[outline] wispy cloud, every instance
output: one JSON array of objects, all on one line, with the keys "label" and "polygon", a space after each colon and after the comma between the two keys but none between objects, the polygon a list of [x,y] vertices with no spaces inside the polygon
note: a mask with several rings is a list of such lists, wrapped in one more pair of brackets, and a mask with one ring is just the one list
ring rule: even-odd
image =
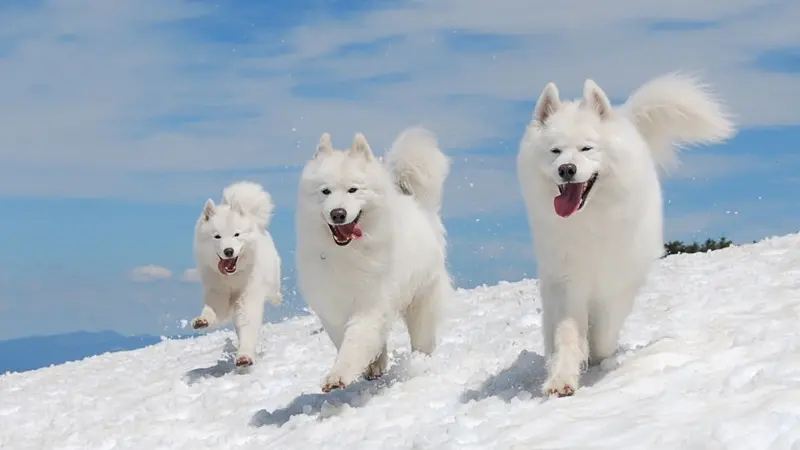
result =
[{"label": "wispy cloud", "polygon": [[[199,312],[202,295],[194,269],[174,273],[162,266],[127,270],[145,260],[176,268],[191,266],[191,230],[205,198],[218,198],[224,185],[243,177],[264,183],[277,203],[276,219],[270,227],[284,258],[287,298],[293,298],[293,210],[300,168],[325,130],[339,146],[350,144],[354,131],[364,132],[375,150],[380,153],[403,127],[419,123],[433,130],[454,162],[445,195],[451,266],[460,286],[536,275],[515,167],[517,147],[537,96],[547,81],[556,81],[564,96],[579,95],[585,77],[593,77],[617,102],[625,99],[631,90],[653,75],[676,70],[699,71],[731,106],[739,124],[769,131],[746,130],[732,145],[683,153],[683,165],[666,177],[667,238],[702,238],[723,233],[738,241],[795,229],[800,218],[791,206],[797,179],[787,147],[797,142],[799,129],[778,126],[800,124],[800,77],[797,68],[800,2],[759,0],[643,2],[577,2],[446,0],[337,1],[211,2],[204,0],[40,0],[9,0],[0,3],[0,196],[15,214],[0,217],[0,225],[22,239],[13,241],[0,275],[0,299],[26,298],[26,302],[0,302],[3,318],[28,317],[25,323],[10,318],[0,325],[0,337],[32,333],[31,323],[49,332],[101,327],[133,332],[161,332]],[[74,255],[88,247],[113,253],[100,278],[74,267]],[[266,313],[275,320],[303,307],[298,298]],[[102,197],[97,199],[16,198],[21,197]],[[24,263],[13,257],[22,250],[30,257]],[[74,240],[94,228],[92,239]]]},{"label": "wispy cloud", "polygon": [[[99,0],[77,3],[49,0],[34,5],[6,9],[0,16],[0,134],[0,193],[31,194],[149,196],[154,191],[131,180],[154,172],[215,170],[302,164],[323,130],[347,137],[364,130],[376,148],[386,147],[402,127],[421,122],[436,131],[447,149],[469,148],[480,142],[518,139],[530,112],[520,113],[519,101],[531,105],[546,81],[555,80],[566,95],[578,94],[584,77],[593,77],[615,98],[624,99],[632,88],[655,74],[680,69],[701,71],[729,101],[743,125],[795,124],[800,118],[794,100],[800,93],[796,70],[773,62],[799,39],[793,17],[800,13],[800,3],[751,0],[702,4],[685,0],[667,4],[618,1],[594,4],[461,0],[430,2],[389,2],[379,8],[357,4],[345,15],[327,11],[298,20],[297,11],[287,4],[282,15],[256,14],[257,2],[244,9],[260,21],[270,21],[269,31],[255,23],[241,29],[225,29],[224,23],[247,24],[245,12],[210,3],[175,0],[122,0],[111,5]],[[53,167],[58,167],[57,182],[49,182]]]},{"label": "wispy cloud", "polygon": [[166,280],[171,279],[173,275],[171,271],[165,267],[154,265],[146,265],[144,266],[136,267],[131,270],[129,274],[129,280],[137,282],[148,282]]},{"label": "wispy cloud", "polygon": [[667,170],[667,174],[670,178],[681,179],[709,179],[732,176],[746,172],[759,171],[772,166],[775,162],[753,154],[742,155],[728,154],[694,153],[688,152],[680,156],[678,167]]}]

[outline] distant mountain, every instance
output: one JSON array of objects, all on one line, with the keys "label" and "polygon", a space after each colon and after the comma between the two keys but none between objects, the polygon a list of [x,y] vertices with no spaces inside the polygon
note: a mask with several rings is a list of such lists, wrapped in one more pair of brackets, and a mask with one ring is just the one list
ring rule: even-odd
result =
[{"label": "distant mountain", "polygon": [[[66,362],[80,360],[84,358],[109,352],[132,350],[152,345],[161,341],[160,337],[147,335],[125,336],[111,331],[91,332],[80,331],[76,332],[46,336],[36,336],[0,341],[0,374],[7,372],[23,372]],[[170,339],[178,339],[181,337],[170,337]]]}]

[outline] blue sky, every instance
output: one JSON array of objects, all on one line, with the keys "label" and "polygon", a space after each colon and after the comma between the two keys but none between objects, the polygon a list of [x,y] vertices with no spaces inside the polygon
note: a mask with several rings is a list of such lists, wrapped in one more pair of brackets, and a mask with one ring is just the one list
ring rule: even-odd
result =
[{"label": "blue sky", "polygon": [[296,313],[304,305],[293,294],[293,205],[300,168],[325,130],[339,147],[349,144],[355,131],[364,132],[375,149],[384,149],[404,126],[422,124],[434,130],[455,164],[447,186],[445,216],[451,239],[451,265],[460,287],[536,275],[514,168],[518,142],[544,83],[555,80],[564,96],[579,96],[584,78],[592,77],[618,102],[651,76],[675,70],[699,71],[727,101],[743,131],[729,144],[687,151],[682,166],[665,181],[667,238],[698,239],[724,234],[739,242],[798,231],[800,218],[795,197],[800,190],[800,107],[800,3],[795,1],[669,2],[545,2],[524,0],[356,1],[301,0],[216,2],[189,0],[8,1],[0,3],[0,209],[0,227],[6,238],[0,257],[0,339],[83,330],[110,329],[124,333],[175,333],[179,319],[190,319],[201,307],[199,284],[181,278],[193,264],[191,244],[194,222],[206,197],[218,198],[226,183],[245,178],[263,183],[276,199],[278,210],[271,230],[285,261],[287,304],[269,313],[272,320]]}]

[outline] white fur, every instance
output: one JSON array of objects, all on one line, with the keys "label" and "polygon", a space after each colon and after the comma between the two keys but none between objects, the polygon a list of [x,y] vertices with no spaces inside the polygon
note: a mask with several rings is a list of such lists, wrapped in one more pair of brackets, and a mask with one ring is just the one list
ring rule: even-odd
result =
[{"label": "white fur", "polygon": [[[224,189],[221,204],[217,205],[209,199],[196,223],[194,243],[195,258],[198,272],[204,289],[204,306],[201,314],[193,322],[193,328],[213,327],[233,318],[239,342],[236,365],[246,365],[246,359],[253,363],[256,355],[260,329],[263,323],[264,304],[266,300],[277,306],[281,301],[281,261],[271,236],[266,228],[270,221],[274,207],[270,196],[259,184],[245,181],[235,183]],[[224,275],[218,268],[219,259],[225,257],[225,249],[233,249],[233,257],[238,258],[236,272]]]},{"label": "white fur", "polygon": [[420,127],[411,127],[401,133],[395,140],[387,155],[386,162],[393,176],[403,192],[414,195],[420,205],[427,210],[438,212],[441,206],[443,191],[443,183],[449,172],[449,161],[443,153],[430,150],[439,148],[435,135],[430,131]]},{"label": "white fur", "polygon": [[[420,129],[411,129],[399,136],[387,156],[389,163],[384,164],[375,157],[363,135],[357,134],[351,148],[343,151],[333,149],[328,133],[323,135],[313,159],[307,163],[301,176],[296,220],[298,280],[300,289],[308,305],[318,316],[338,352],[335,363],[323,381],[323,390],[346,386],[360,376],[376,377],[385,371],[387,363],[387,338],[393,320],[400,314],[404,319],[410,336],[412,349],[427,354],[433,353],[436,343],[436,333],[442,309],[454,291],[446,265],[446,234],[439,215],[443,185],[449,169],[449,161],[441,152],[433,134]],[[364,236],[342,247],[334,243],[328,224],[330,211],[336,208],[345,208],[349,223],[361,214],[358,222]]]},{"label": "white fur", "polygon": [[[587,361],[597,362],[612,355],[616,351],[619,333],[633,305],[636,294],[645,282],[651,264],[663,255],[662,195],[657,166],[674,159],[675,145],[718,142],[733,135],[734,127],[719,104],[692,78],[671,74],[653,80],[639,88],[621,108],[613,108],[604,92],[591,79],[585,82],[583,100],[561,102],[556,85],[550,83],[543,90],[521,143],[518,158],[518,176],[532,234],[540,278],[543,303],[543,329],[549,376],[543,387],[543,392],[567,395],[577,388],[581,371]],[[572,163],[577,167],[575,181],[584,182],[597,172],[598,177],[582,209],[565,219],[555,213],[553,202],[558,193],[558,165]]]}]

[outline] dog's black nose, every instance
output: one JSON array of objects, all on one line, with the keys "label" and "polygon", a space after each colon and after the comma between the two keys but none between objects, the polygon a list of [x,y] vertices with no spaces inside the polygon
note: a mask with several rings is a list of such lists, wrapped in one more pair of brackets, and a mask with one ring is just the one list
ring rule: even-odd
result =
[{"label": "dog's black nose", "polygon": [[343,208],[334,208],[330,213],[331,220],[335,224],[342,224],[345,222],[347,215],[347,211]]},{"label": "dog's black nose", "polygon": [[570,163],[566,164],[563,164],[558,167],[558,174],[564,181],[568,182],[573,180],[577,172],[577,168],[575,164]]},{"label": "dog's black nose", "polygon": [[226,248],[223,250],[223,254],[227,257],[229,258],[233,257],[234,253],[234,252],[233,248]]}]

